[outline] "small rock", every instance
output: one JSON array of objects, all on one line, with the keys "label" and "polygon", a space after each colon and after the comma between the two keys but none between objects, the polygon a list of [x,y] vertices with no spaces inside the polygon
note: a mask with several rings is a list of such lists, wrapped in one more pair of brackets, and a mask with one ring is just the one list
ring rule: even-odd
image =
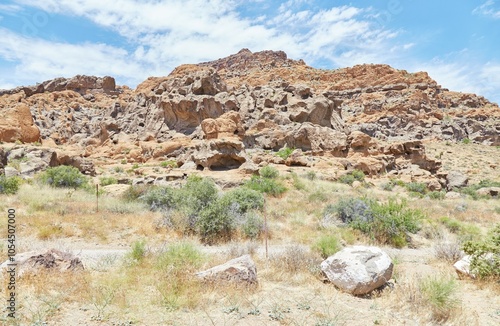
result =
[{"label": "small rock", "polygon": [[468,176],[461,172],[457,171],[452,171],[447,175],[446,179],[447,181],[447,190],[451,190],[455,188],[461,188],[467,186],[468,182]]},{"label": "small rock", "polygon": [[461,194],[457,192],[451,191],[450,191],[446,193],[445,198],[448,199],[456,199],[461,198]]},{"label": "small rock", "polygon": [[215,282],[221,281],[247,285],[253,285],[257,284],[257,270],[254,262],[249,255],[243,255],[243,256],[233,259],[223,264],[195,274],[198,277],[206,281]]}]

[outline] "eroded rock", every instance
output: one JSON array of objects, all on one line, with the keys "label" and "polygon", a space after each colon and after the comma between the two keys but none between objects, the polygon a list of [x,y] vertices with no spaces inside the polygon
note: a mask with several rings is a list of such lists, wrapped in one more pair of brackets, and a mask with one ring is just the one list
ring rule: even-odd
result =
[{"label": "eroded rock", "polygon": [[233,259],[221,265],[216,266],[202,272],[196,273],[196,276],[205,281],[212,282],[226,282],[244,285],[256,285],[258,281],[257,278],[257,269],[255,264],[249,255],[243,255],[243,256]]}]

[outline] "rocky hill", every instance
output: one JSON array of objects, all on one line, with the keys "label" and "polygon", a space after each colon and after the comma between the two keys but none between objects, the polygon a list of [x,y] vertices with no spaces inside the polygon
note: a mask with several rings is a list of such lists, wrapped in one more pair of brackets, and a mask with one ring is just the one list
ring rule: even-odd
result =
[{"label": "rocky hill", "polygon": [[[290,60],[283,51],[265,51],[254,53],[244,49],[236,54],[214,61],[178,67],[167,77],[150,77],[134,90],[116,85],[112,77],[77,76],[69,79],[59,78],[33,86],[0,91],[0,142],[40,143],[45,150],[67,159],[43,161],[47,165],[73,162],[88,173],[93,174],[92,162],[105,158],[130,162],[146,162],[152,160],[175,160],[182,169],[238,169],[244,173],[251,173],[267,162],[291,165],[314,166],[323,157],[333,158],[340,170],[358,168],[371,175],[389,172],[398,174],[405,173],[425,177],[434,188],[440,188],[440,162],[426,157],[422,140],[431,139],[458,141],[465,139],[488,145],[500,146],[500,108],[478,95],[453,92],[441,87],[424,72],[410,73],[384,65],[369,64],[334,70],[322,70],[309,67],[301,60]],[[285,147],[296,149],[286,160],[270,153]],[[40,147],[26,148],[27,153],[41,151]]]}]

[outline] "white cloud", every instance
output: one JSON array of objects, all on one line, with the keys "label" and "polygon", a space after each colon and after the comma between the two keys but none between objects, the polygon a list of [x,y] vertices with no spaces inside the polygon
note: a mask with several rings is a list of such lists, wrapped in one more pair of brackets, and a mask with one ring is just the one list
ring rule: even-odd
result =
[{"label": "white cloud", "polygon": [[0,56],[18,63],[16,71],[30,76],[71,75],[76,73],[95,74],[109,74],[134,85],[151,75],[166,75],[180,63],[193,63],[221,58],[245,48],[257,51],[269,49],[283,50],[291,57],[297,59],[302,58],[309,64],[328,62],[329,66],[348,66],[360,63],[389,62],[411,47],[397,44],[394,40],[399,32],[382,28],[372,16],[377,13],[371,8],[362,9],[352,6],[343,6],[326,9],[317,9],[310,0],[291,0],[281,6],[274,17],[262,16],[257,20],[243,17],[238,10],[243,1],[207,0],[123,0],[116,2],[97,0],[15,0],[18,4],[37,8],[50,13],[83,17],[124,37],[131,47],[130,51],[109,45],[88,43],[84,44],[55,43],[34,38],[30,39],[7,31],[0,43]]},{"label": "white cloud", "polygon": [[21,11],[23,9],[19,6],[14,4],[0,4],[0,12],[5,13],[12,13]]},{"label": "white cloud", "polygon": [[[16,82],[31,83],[61,76],[70,77],[78,74],[95,75],[110,75],[132,81],[133,77],[144,73],[143,67],[134,62],[130,62],[128,54],[125,50],[107,45],[90,43],[78,44],[58,43],[22,36],[0,27],[0,56],[8,61],[19,62],[14,69]],[[136,83],[144,78],[133,80]],[[2,84],[12,84],[6,82]]]},{"label": "white cloud", "polygon": [[483,96],[492,102],[500,103],[500,95],[497,90],[500,89],[500,62],[492,62],[484,63],[474,62],[467,57],[468,51],[464,50],[456,54],[452,54],[443,58],[435,58],[429,62],[414,65],[415,71],[424,71],[428,72],[430,77],[436,80],[442,87],[447,88],[453,91],[458,91],[468,93],[474,93]]},{"label": "white cloud", "polygon": [[473,11],[473,14],[485,15],[486,16],[491,17],[495,19],[500,19],[500,9],[494,8],[495,4],[495,0],[488,0],[480,6],[475,8]]}]

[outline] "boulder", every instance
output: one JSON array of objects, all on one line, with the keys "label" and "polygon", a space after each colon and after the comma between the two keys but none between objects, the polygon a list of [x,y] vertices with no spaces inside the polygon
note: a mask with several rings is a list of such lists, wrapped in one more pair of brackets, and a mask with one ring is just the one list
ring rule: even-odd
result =
[{"label": "boulder", "polygon": [[474,277],[470,272],[471,255],[467,255],[463,257],[453,265],[459,277],[467,276],[470,277]]},{"label": "boulder", "polygon": [[364,295],[384,285],[390,280],[393,270],[393,264],[391,258],[383,251],[379,247],[356,246],[345,248],[325,260],[321,264],[321,269],[325,274],[329,281],[344,291],[356,295]]},{"label": "boulder", "polygon": [[221,265],[216,266],[202,272],[196,273],[196,276],[205,281],[212,282],[227,282],[245,285],[255,285],[258,283],[257,278],[257,270],[254,262],[249,255],[243,255],[243,256],[233,259]]},{"label": "boulder", "polygon": [[13,257],[14,261],[7,260],[0,265],[0,270],[5,271],[10,264],[17,264],[17,274],[19,277],[25,274],[36,274],[41,271],[54,271],[59,272],[83,270],[84,266],[79,258],[68,252],[64,252],[56,249],[52,249],[45,251],[34,251],[17,254]]},{"label": "boulder", "polygon": [[488,195],[492,197],[498,197],[498,196],[500,192],[500,187],[485,187],[477,190],[477,194],[479,195],[488,196]]},{"label": "boulder", "polygon": [[468,176],[463,173],[459,171],[450,171],[447,176],[446,178],[447,184],[447,190],[451,190],[455,188],[461,188],[467,186],[469,179],[468,181]]},{"label": "boulder", "polygon": [[457,192],[451,191],[450,191],[446,193],[445,196],[446,199],[456,199],[461,198],[461,194]]},{"label": "boulder", "polygon": [[7,164],[7,155],[3,148],[0,148],[0,175],[1,175],[5,173],[4,169]]}]

